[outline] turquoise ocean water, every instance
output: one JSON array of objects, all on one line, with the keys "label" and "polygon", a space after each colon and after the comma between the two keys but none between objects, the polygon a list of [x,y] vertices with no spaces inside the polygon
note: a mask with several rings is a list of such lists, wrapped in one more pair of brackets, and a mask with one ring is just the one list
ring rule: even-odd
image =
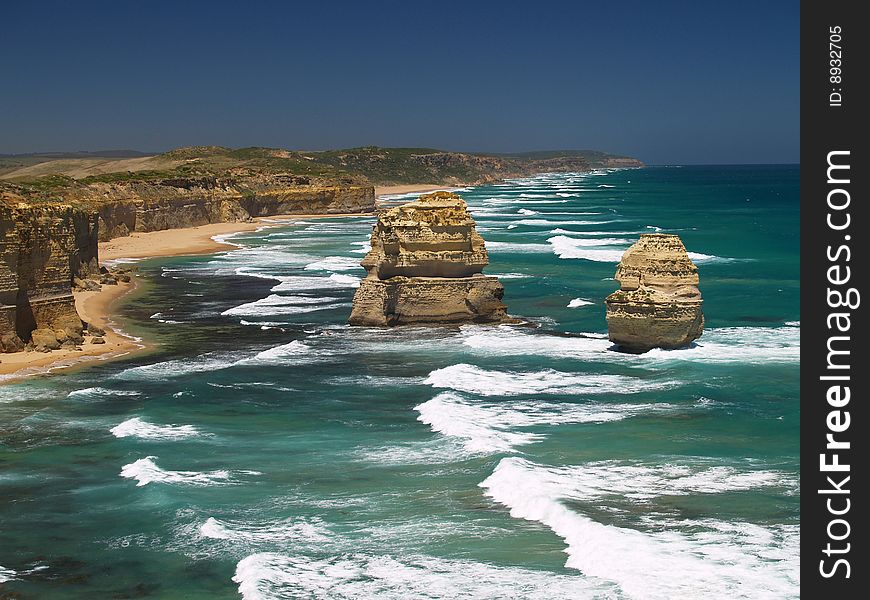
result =
[{"label": "turquoise ocean water", "polygon": [[[290,221],[225,239],[239,248],[214,255],[142,261],[145,289],[120,310],[125,330],[161,344],[155,353],[0,388],[0,597],[33,598],[790,598],[799,596],[799,259],[798,166],[663,168],[549,175],[462,190],[490,250],[488,273],[502,277],[510,313],[533,321],[538,327],[352,328],[345,326],[373,218]],[[679,233],[699,267],[708,329],[693,348],[634,356],[614,352],[606,338],[603,298],[616,287],[612,279],[619,256],[642,232]]]}]

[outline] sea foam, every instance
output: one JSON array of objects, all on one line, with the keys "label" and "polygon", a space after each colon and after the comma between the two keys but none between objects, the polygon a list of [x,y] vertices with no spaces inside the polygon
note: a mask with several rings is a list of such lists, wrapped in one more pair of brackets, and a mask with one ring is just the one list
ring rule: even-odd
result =
[{"label": "sea foam", "polygon": [[155,464],[156,456],[148,456],[123,466],[120,475],[123,477],[136,480],[139,487],[152,483],[177,484],[181,485],[200,486],[223,485],[236,483],[238,475],[257,475],[261,473],[254,471],[239,471],[217,470],[207,472],[187,471],[175,471],[162,469]]},{"label": "sea foam", "polygon": [[654,349],[642,355],[633,355],[613,351],[614,347],[605,334],[585,334],[581,336],[561,336],[536,333],[520,332],[513,328],[500,327],[495,331],[481,331],[476,329],[463,331],[463,343],[474,350],[489,355],[520,356],[532,355],[559,358],[573,358],[591,361],[623,363],[630,362],[634,367],[661,368],[673,362],[697,362],[707,364],[745,363],[750,364],[800,362],[800,327],[761,328],[757,327],[713,328],[706,330],[701,338],[686,348],[671,350]]},{"label": "sea foam", "polygon": [[580,307],[595,304],[591,301],[583,298],[575,298],[570,301],[567,306],[569,308],[578,308]]},{"label": "sea foam", "polygon": [[67,397],[71,399],[108,397],[117,396],[140,396],[142,392],[130,390],[119,390],[106,388],[97,386],[98,387],[90,387],[72,391],[68,393]]},{"label": "sea foam", "polygon": [[17,572],[11,569],[6,568],[0,565],[0,583],[2,583],[16,579]]},{"label": "sea foam", "polygon": [[303,268],[308,271],[314,270],[333,271],[344,271],[361,269],[358,258],[352,257],[331,256],[308,264]]},{"label": "sea foam", "polygon": [[603,524],[562,504],[576,495],[576,486],[561,473],[551,471],[519,458],[509,457],[501,460],[491,476],[480,484],[493,499],[509,508],[512,517],[542,523],[566,541],[567,567],[580,570],[585,574],[614,582],[631,598],[656,599],[709,597],[766,599],[797,598],[799,593],[798,541],[797,527],[750,527],[763,534],[756,539],[711,523],[694,522],[695,527],[646,532],[620,526]]},{"label": "sea foam", "polygon": [[113,435],[118,438],[133,437],[146,440],[152,440],[171,441],[185,439],[204,435],[192,425],[158,425],[146,422],[138,417],[134,417],[121,423],[110,430]]},{"label": "sea foam", "polygon": [[274,293],[264,298],[225,310],[221,314],[225,316],[262,316],[300,314],[336,308],[346,305],[342,298],[332,297],[298,296],[285,296]]},{"label": "sea foam", "polygon": [[432,371],[424,382],[436,388],[448,388],[453,390],[487,396],[502,396],[536,394],[574,394],[631,393],[645,390],[671,387],[674,383],[646,381],[638,378],[619,375],[566,373],[549,369],[533,372],[517,372],[489,370],[463,363]]},{"label": "sea foam", "polygon": [[199,533],[204,538],[224,540],[248,545],[265,544],[273,545],[277,543],[290,544],[295,547],[304,546],[315,548],[330,541],[333,535],[320,519],[286,519],[278,521],[259,523],[253,523],[237,521],[227,521],[210,517],[200,526]]},{"label": "sea foam", "polygon": [[332,598],[338,600],[390,600],[456,598],[522,598],[532,600],[548,600],[554,598],[586,597],[606,600],[618,598],[612,584],[591,578],[516,567],[505,567],[467,560],[447,559],[425,556],[405,556],[371,555],[360,553],[322,558],[266,552],[250,555],[238,562],[232,581],[238,584],[238,591],[245,600],[261,600],[283,598]]},{"label": "sea foam", "polygon": [[620,420],[643,414],[678,410],[675,406],[664,403],[641,404],[548,402],[536,400],[522,402],[503,400],[497,402],[471,401],[453,392],[444,392],[414,408],[419,413],[418,420],[430,426],[433,431],[460,441],[470,453],[508,452],[519,446],[535,443],[543,439],[543,434],[517,430],[524,427],[556,425],[578,423],[600,423]]}]

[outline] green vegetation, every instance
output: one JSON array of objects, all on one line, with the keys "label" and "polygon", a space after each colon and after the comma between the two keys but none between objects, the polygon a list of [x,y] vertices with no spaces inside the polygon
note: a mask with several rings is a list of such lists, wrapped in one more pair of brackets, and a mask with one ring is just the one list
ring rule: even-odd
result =
[{"label": "green vegetation", "polygon": [[[131,163],[117,159],[117,170],[81,177],[82,171],[67,171],[82,178],[77,179],[61,174],[36,176],[16,175],[14,168],[23,164],[36,164],[33,156],[0,156],[0,168],[6,168],[11,183],[0,182],[0,189],[33,200],[55,199],[65,196],[83,198],[89,195],[87,186],[93,184],[119,184],[213,178],[229,180],[240,190],[258,187],[250,181],[286,176],[305,177],[289,184],[304,184],[305,180],[324,183],[334,181],[379,184],[455,184],[478,183],[548,171],[580,171],[609,166],[627,158],[596,151],[547,151],[505,154],[463,153],[426,148],[386,148],[371,146],[329,151],[296,151],[274,148],[253,147],[234,149],[217,146],[193,146],[177,149],[152,157],[138,157]],[[45,154],[45,162],[57,155]],[[62,168],[69,168],[68,160]],[[128,163],[133,169],[124,169]]]}]

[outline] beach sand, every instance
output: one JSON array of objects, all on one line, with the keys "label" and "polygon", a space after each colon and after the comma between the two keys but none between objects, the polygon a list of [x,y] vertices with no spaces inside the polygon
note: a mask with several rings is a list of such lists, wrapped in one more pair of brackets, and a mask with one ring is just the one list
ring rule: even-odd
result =
[{"label": "beach sand", "polygon": [[212,237],[248,231],[254,231],[262,227],[279,226],[295,220],[299,220],[353,216],[369,216],[374,217],[373,213],[306,215],[279,215],[259,218],[248,222],[217,223],[188,228],[170,229],[143,233],[135,232],[128,236],[116,238],[99,244],[99,256],[101,262],[127,258],[149,258],[165,256],[175,256],[205,254],[233,249],[233,245],[216,241]]}]

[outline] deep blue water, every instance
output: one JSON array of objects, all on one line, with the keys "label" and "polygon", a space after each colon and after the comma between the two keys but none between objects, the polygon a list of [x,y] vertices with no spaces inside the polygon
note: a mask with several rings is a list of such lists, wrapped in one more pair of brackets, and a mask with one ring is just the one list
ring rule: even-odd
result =
[{"label": "deep blue water", "polygon": [[[285,222],[227,239],[241,248],[209,256],[140,261],[146,286],[120,310],[124,329],[158,344],[150,354],[0,388],[0,583],[0,592],[27,598],[786,598],[799,596],[799,227],[797,166],[647,168],[587,174],[548,175],[463,190],[490,252],[489,274],[501,275],[510,312],[538,326],[370,329],[345,326],[372,217]],[[603,298],[617,287],[612,278],[620,255],[642,232],[678,232],[698,264],[708,329],[693,348],[635,356],[613,352],[606,338]]]}]

